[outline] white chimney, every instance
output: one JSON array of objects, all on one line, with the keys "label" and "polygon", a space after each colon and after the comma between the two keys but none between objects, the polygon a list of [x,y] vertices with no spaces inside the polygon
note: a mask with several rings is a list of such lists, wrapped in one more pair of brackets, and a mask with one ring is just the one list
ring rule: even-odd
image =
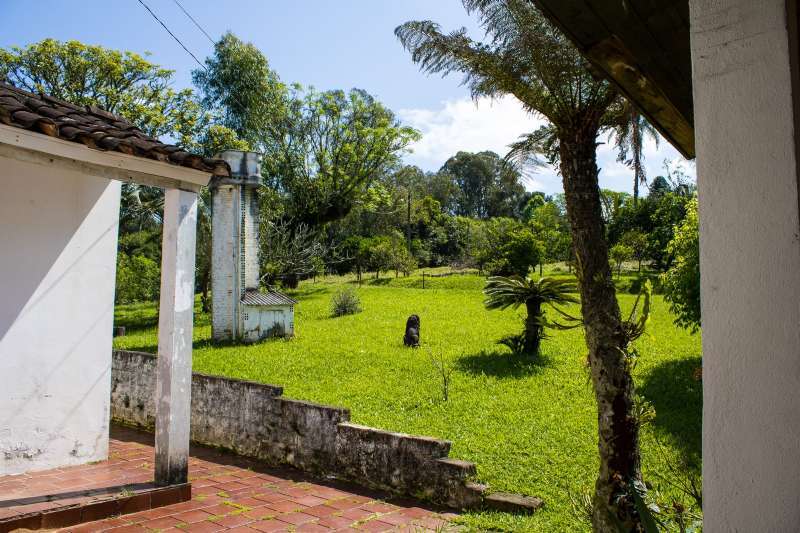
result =
[{"label": "white chimney", "polygon": [[214,177],[210,184],[212,203],[212,337],[215,341],[241,340],[244,332],[244,317],[242,307],[242,298],[248,290],[259,290],[259,264],[258,249],[259,209],[257,189],[261,181],[260,168],[261,157],[258,153],[229,150],[217,156],[227,162],[231,169],[230,177]]}]

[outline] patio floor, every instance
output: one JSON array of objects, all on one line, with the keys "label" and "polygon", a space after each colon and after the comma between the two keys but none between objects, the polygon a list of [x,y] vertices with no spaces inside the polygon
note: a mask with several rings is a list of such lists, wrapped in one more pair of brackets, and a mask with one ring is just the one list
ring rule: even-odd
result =
[{"label": "patio floor", "polygon": [[[270,468],[259,462],[204,447],[193,447],[189,464],[191,499],[187,501],[188,494],[185,487],[166,492],[162,488],[153,493],[152,481],[154,452],[151,435],[126,428],[112,427],[109,459],[98,463],[12,476],[0,476],[0,531],[4,531],[1,521],[24,514],[59,513],[83,508],[84,523],[61,530],[77,532],[113,530],[117,533],[174,530],[213,532],[218,531],[407,531],[439,531],[457,529],[448,523],[456,515],[421,506],[419,502],[393,499],[387,495],[347,484],[315,480],[293,469]],[[94,517],[122,513],[129,513],[86,523],[93,516],[84,509],[108,510],[111,497],[134,503],[121,507],[117,499],[115,513],[98,514]],[[56,530],[58,522],[44,520],[40,527]]]}]

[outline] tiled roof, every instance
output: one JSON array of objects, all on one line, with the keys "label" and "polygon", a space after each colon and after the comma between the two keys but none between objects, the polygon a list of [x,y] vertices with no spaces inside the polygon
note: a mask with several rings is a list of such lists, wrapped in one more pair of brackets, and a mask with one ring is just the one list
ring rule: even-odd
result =
[{"label": "tiled roof", "polygon": [[0,80],[0,123],[45,134],[54,137],[82,144],[92,149],[121,152],[127,154],[161,161],[223,176],[230,176],[230,169],[223,160],[206,158],[187,152],[176,146],[166,144],[145,134],[138,128],[126,120],[95,106],[79,106],[50,96],[30,93]]},{"label": "tiled roof", "polygon": [[273,291],[263,293],[257,290],[251,289],[245,291],[245,293],[241,300],[244,305],[267,306],[292,305],[297,304],[297,301],[281,293]]}]

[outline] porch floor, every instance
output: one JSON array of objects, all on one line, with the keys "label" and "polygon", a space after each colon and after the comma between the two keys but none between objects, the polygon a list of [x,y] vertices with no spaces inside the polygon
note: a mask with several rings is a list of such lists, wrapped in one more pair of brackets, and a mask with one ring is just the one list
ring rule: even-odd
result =
[{"label": "porch floor", "polygon": [[[61,530],[76,532],[113,530],[118,533],[173,530],[213,532],[226,530],[245,531],[440,531],[450,529],[449,520],[456,515],[420,506],[419,502],[393,499],[387,495],[346,484],[315,480],[293,469],[270,468],[257,461],[203,447],[192,447],[189,468],[191,499],[175,494],[150,492],[153,503],[145,507],[127,506],[116,516],[69,527]],[[16,516],[50,512],[61,508],[96,507],[112,498],[123,498],[153,490],[153,435],[126,428],[111,427],[109,460],[98,463],[12,476],[0,476],[0,531],[4,521]],[[45,522],[40,527],[54,529],[59,526]]]}]

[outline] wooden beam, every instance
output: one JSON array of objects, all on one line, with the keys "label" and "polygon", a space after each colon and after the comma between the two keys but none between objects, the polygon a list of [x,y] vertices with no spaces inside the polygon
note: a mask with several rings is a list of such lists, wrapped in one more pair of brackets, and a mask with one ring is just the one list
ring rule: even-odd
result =
[{"label": "wooden beam", "polygon": [[170,189],[165,191],[163,228],[161,284],[156,395],[155,482],[159,485],[169,485],[188,482],[188,470],[191,387],[193,312],[194,304],[196,224],[197,220],[197,195],[192,192]]}]

